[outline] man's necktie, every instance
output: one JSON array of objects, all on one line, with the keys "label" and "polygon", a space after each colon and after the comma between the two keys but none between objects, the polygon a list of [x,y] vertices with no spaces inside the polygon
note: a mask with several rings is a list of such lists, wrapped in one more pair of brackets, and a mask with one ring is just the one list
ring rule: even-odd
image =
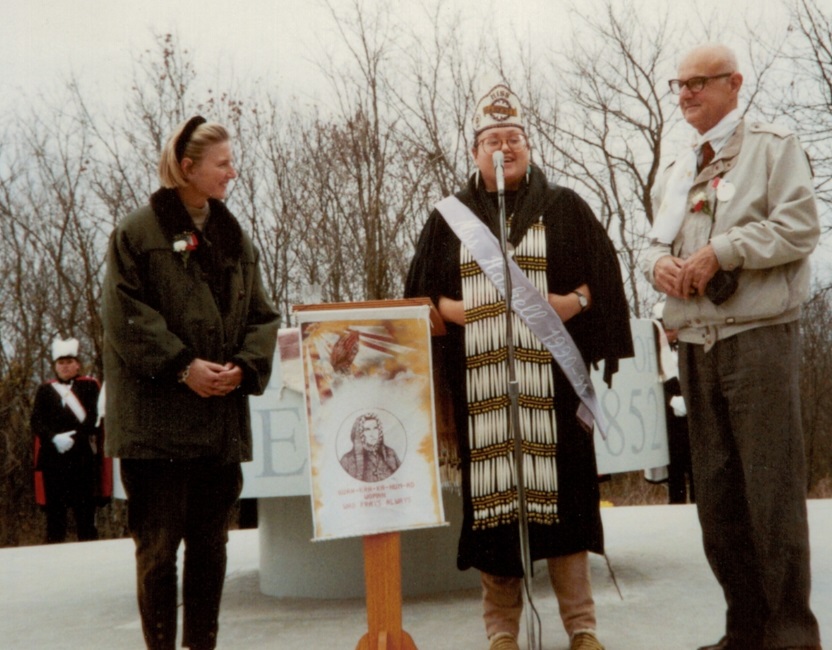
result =
[{"label": "man's necktie", "polygon": [[706,141],[701,148],[701,161],[697,169],[697,173],[703,169],[713,160],[715,153],[710,143]]}]

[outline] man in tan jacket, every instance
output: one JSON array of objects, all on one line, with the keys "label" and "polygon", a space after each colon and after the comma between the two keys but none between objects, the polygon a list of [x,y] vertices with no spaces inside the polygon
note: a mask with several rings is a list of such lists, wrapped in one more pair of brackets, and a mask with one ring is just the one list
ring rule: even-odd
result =
[{"label": "man in tan jacket", "polygon": [[799,323],[801,305],[808,297],[810,277],[809,258],[820,234],[810,166],[796,135],[779,126],[745,121],[737,105],[742,82],[734,52],[722,45],[703,45],[686,54],[671,85],[686,120],[698,132],[693,148],[685,149],[661,177],[654,194],[655,217],[644,271],[655,288],[668,296],[663,318],[668,327],[679,329],[681,385],[688,409],[693,467],[705,553],[727,600],[726,634],[719,642],[699,650],[820,649],[818,625],[809,605],[810,583],[808,531],[805,498],[805,464],[798,381],[800,354]]}]

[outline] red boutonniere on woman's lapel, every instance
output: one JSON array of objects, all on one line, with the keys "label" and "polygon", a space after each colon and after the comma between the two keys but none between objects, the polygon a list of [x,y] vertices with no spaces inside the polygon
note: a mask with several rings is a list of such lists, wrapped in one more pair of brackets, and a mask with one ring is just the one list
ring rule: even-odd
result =
[{"label": "red boutonniere on woman's lapel", "polygon": [[187,266],[188,258],[191,251],[196,250],[198,246],[198,240],[194,232],[188,231],[175,236],[173,244],[173,250],[181,254],[185,268]]}]

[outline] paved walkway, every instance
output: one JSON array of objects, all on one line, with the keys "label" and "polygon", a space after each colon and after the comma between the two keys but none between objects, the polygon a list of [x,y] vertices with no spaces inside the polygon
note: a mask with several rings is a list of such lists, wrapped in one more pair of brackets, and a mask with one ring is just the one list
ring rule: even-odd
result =
[{"label": "paved walkway", "polygon": [[[592,570],[601,637],[609,650],[688,650],[721,637],[724,621],[724,606],[720,591],[705,563],[694,506],[644,506],[611,508],[603,511],[608,555],[620,589],[620,597],[603,558],[592,557]],[[0,549],[0,648],[7,650],[141,650],[143,646],[134,593],[133,545],[129,539],[57,546]],[[258,583],[258,531],[233,531],[229,545],[229,566],[220,624],[220,649],[352,650],[367,629],[363,600],[279,599],[262,595]],[[404,600],[404,627],[420,650],[475,650],[487,648],[481,624],[478,589],[471,589]],[[828,647],[832,640],[832,500],[809,501],[813,558],[813,608],[820,620],[822,636]],[[544,650],[563,650],[569,646],[558,619],[556,604],[542,569],[535,580],[535,603],[543,623],[542,644]]]}]

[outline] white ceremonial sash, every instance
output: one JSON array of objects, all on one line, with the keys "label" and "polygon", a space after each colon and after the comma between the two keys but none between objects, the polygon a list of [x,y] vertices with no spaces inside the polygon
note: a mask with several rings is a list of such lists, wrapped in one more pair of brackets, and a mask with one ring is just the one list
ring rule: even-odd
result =
[{"label": "white ceremonial sash", "polygon": [[[581,401],[577,416],[590,432],[595,421],[602,436],[606,440],[606,429],[588,371],[574,341],[556,312],[511,257],[508,264],[512,285],[511,305],[513,310],[545,346],[564,373]],[[454,196],[448,196],[435,206],[462,243],[469,251],[484,273],[505,298],[504,261],[498,240],[483,222],[466,206]]]},{"label": "white ceremonial sash", "polygon": [[71,389],[71,385],[63,384],[59,382],[55,382],[51,384],[53,388],[61,397],[62,405],[69,407],[80,423],[86,422],[87,412],[76,395]]}]

